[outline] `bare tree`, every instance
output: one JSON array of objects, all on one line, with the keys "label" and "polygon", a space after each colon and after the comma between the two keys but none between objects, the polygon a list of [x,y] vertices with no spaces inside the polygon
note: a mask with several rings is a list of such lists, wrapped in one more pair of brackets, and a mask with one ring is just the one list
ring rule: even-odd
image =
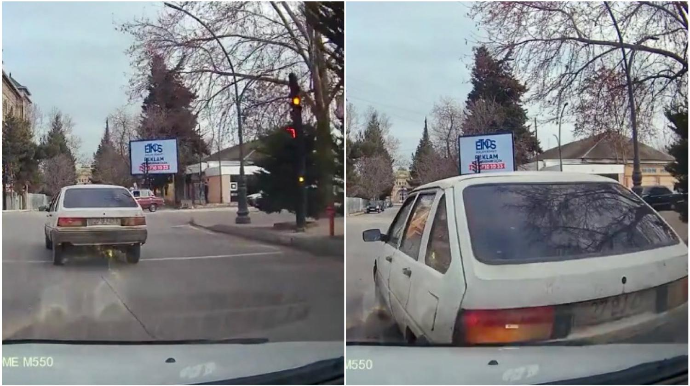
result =
[{"label": "bare tree", "polygon": [[[235,72],[230,69],[221,49],[210,34],[203,27],[188,19],[180,12],[165,10],[158,15],[157,20],[141,19],[121,25],[121,30],[132,35],[136,41],[128,51],[132,58],[132,64],[137,71],[130,83],[133,96],[139,96],[145,91],[147,74],[151,51],[163,55],[176,71],[185,75],[185,83],[198,94],[197,111],[210,106],[212,112],[219,115],[235,103],[235,95],[229,91],[235,76],[242,84],[243,118],[248,121],[259,121],[247,127],[265,131],[276,126],[270,120],[277,116],[284,117],[288,107],[286,100],[288,74],[294,71],[303,86],[305,103],[312,115],[318,122],[328,124],[330,120],[329,106],[342,90],[343,82],[335,71],[335,45],[326,40],[307,23],[303,7],[290,3],[220,2],[184,3],[183,7],[205,21],[221,40],[233,61]],[[236,119],[231,112],[223,117],[225,126],[233,127],[231,122]]]},{"label": "bare tree", "polygon": [[[331,118],[334,113],[330,107],[336,96],[342,94],[343,80],[338,70],[337,44],[325,38],[306,21],[304,5],[285,2],[186,2],[181,6],[205,22],[221,41],[224,49],[218,45],[216,39],[202,26],[186,17],[182,12],[163,10],[155,21],[143,19],[124,24],[122,30],[132,35],[135,42],[128,51],[136,74],[130,83],[133,95],[142,95],[147,83],[148,66],[153,53],[162,56],[176,72],[183,74],[186,85],[198,95],[196,112],[208,107],[223,120],[220,125],[227,128],[234,128],[233,123],[237,118],[231,106],[235,104],[237,96],[229,91],[235,86],[235,78],[241,85],[240,99],[242,106],[242,119],[248,123],[244,138],[251,139],[276,126],[276,119],[284,121],[288,107],[286,100],[289,73],[294,73],[302,86],[306,117],[304,123],[316,122],[316,155],[319,160],[319,192],[328,203],[332,200],[332,183],[334,171],[328,166],[333,154]],[[226,60],[225,50],[233,63],[232,67]]]},{"label": "bare tree", "polygon": [[53,196],[58,193],[62,187],[74,184],[76,182],[77,176],[72,162],[66,154],[60,154],[57,156],[49,159],[43,162],[41,167],[42,175],[42,180],[44,185],[44,189],[49,195]]},{"label": "bare tree", "polygon": [[464,111],[460,103],[449,97],[442,97],[439,101],[435,103],[432,109],[430,131],[431,140],[439,153],[446,159],[454,160],[456,164],[458,159],[457,138],[462,132],[462,126],[464,118]]},{"label": "bare tree", "polygon": [[108,116],[108,120],[111,128],[110,131],[111,140],[114,147],[118,154],[129,162],[129,142],[133,140],[137,139],[137,130],[138,124],[137,117],[132,114],[128,113],[124,107],[119,108]]},{"label": "bare tree", "polygon": [[[612,123],[630,127],[629,116],[619,114],[627,108],[626,82],[622,72],[621,48],[628,50],[640,133],[650,131],[652,119],[663,112],[663,107],[675,100],[687,100],[688,6],[686,2],[611,2],[612,14],[608,13],[603,2],[480,2],[473,6],[470,15],[478,19],[481,25],[492,32],[484,42],[496,56],[514,60],[516,72],[530,88],[529,102],[537,102],[555,121],[561,103],[569,102],[579,124],[581,136],[609,130]],[[611,16],[617,19],[624,41],[619,41]],[[613,113],[620,115],[619,123],[609,115]]]},{"label": "bare tree", "polygon": [[462,123],[461,130],[464,135],[468,135],[486,133],[501,127],[505,119],[505,115],[503,112],[502,106],[493,100],[487,100],[481,99],[471,103],[471,104],[465,112]]},{"label": "bare tree", "polygon": [[435,152],[427,154],[422,154],[415,167],[418,177],[418,181],[419,185],[459,175],[458,174],[458,162],[452,158],[447,158]]},{"label": "bare tree", "polygon": [[392,166],[389,160],[384,155],[376,155],[372,157],[363,157],[358,160],[356,167],[360,176],[356,194],[368,198],[378,198],[387,191],[394,183],[394,176],[392,172]]}]

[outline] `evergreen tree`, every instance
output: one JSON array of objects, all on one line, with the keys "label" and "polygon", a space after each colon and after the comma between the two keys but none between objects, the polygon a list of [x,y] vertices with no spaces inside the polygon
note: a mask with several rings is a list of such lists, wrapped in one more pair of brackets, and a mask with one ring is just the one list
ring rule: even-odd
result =
[{"label": "evergreen tree", "polygon": [[91,180],[93,183],[108,184],[127,186],[131,185],[131,177],[129,167],[127,162],[116,150],[112,142],[111,137],[108,120],[107,119],[104,134],[94,155],[91,169],[92,173]]},{"label": "evergreen tree", "polygon": [[57,110],[52,116],[49,130],[42,139],[37,152],[37,158],[41,160],[42,164],[42,169],[43,191],[49,195],[53,195],[57,193],[61,187],[71,185],[76,183],[77,176],[76,167],[76,159],[68,143],[68,118],[64,116]]},{"label": "evergreen tree", "polygon": [[[349,159],[351,163],[348,168],[356,163],[363,165],[367,164],[366,160],[376,158],[380,156],[386,160],[387,165],[385,175],[392,178],[385,178],[386,181],[394,181],[393,174],[393,160],[387,149],[382,124],[377,112],[373,111],[370,116],[364,131],[360,132],[356,141],[353,146]],[[366,168],[364,169],[357,171],[357,179],[365,184],[367,178],[375,178],[368,174]],[[385,189],[378,197],[362,197],[368,199],[375,198],[380,199],[390,195],[394,182],[391,182],[390,186]],[[350,179],[347,183],[350,184]]]},{"label": "evergreen tree", "polygon": [[[686,107],[675,111],[666,111],[666,117],[672,124],[668,126],[677,136],[676,141],[669,146],[667,150],[676,160],[672,162],[665,169],[679,181],[675,184],[675,188],[678,192],[688,194],[688,112]],[[688,218],[687,201],[683,206],[679,208],[682,221],[687,222]]]},{"label": "evergreen tree", "polygon": [[410,171],[410,177],[409,184],[414,187],[429,182],[422,171],[423,167],[421,166],[435,161],[438,159],[437,155],[429,136],[427,121],[425,117],[423,133],[415,152],[412,156],[412,163]]},{"label": "evergreen tree", "polygon": [[39,147],[38,156],[41,159],[50,159],[62,154],[66,155],[75,164],[76,160],[67,142],[67,129],[65,126],[65,119],[61,113],[57,110],[52,116],[50,124],[50,128],[43,138]]},{"label": "evergreen tree", "polygon": [[[254,162],[264,170],[255,174],[257,187],[263,194],[258,206],[261,210],[268,213],[279,212],[286,209],[294,214],[298,200],[298,160],[296,156],[298,149],[296,140],[287,132],[286,127],[279,127],[260,139],[260,144],[256,151],[262,155]],[[316,147],[316,127],[304,124],[303,129],[305,137],[306,165],[305,185],[307,189],[308,202],[307,207],[307,216],[316,218],[323,213],[327,204],[326,199],[319,193],[318,189],[321,184],[319,170],[320,165],[315,151]]]},{"label": "evergreen tree", "polygon": [[2,150],[3,192],[6,184],[11,182],[15,191],[20,192],[24,189],[30,189],[34,188],[39,185],[38,163],[36,157],[37,146],[33,139],[33,134],[29,122],[12,115],[8,115],[4,117],[2,124]]},{"label": "evergreen tree", "polygon": [[536,154],[542,151],[537,140],[529,130],[527,114],[522,104],[521,99],[528,89],[512,75],[512,71],[507,60],[496,60],[483,45],[475,49],[475,61],[471,77],[473,88],[469,94],[466,103],[466,110],[470,117],[476,113],[475,108],[477,102],[484,101],[489,101],[497,104],[501,110],[494,115],[501,118],[494,119],[487,127],[468,127],[468,122],[477,121],[468,118],[463,126],[463,133],[490,133],[498,131],[508,131],[513,133],[515,142],[515,157],[517,165],[524,164]]},{"label": "evergreen tree", "polygon": [[[176,191],[175,197],[179,200],[183,196],[184,182],[184,174],[186,167],[197,160],[200,155],[207,155],[209,151],[207,145],[196,129],[197,119],[190,106],[197,96],[184,85],[177,71],[167,69],[163,58],[159,55],[153,55],[151,63],[151,73],[148,78],[148,93],[143,102],[141,122],[139,129],[139,138],[144,139],[157,139],[178,138],[178,176],[175,187]],[[171,179],[171,175],[149,175],[153,188],[163,188]]]}]

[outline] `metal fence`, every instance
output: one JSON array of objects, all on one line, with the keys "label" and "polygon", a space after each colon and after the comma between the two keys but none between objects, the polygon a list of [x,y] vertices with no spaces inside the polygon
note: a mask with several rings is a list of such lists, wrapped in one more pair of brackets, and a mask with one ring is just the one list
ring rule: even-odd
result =
[{"label": "metal fence", "polygon": [[20,194],[16,193],[8,193],[5,195],[6,201],[6,210],[38,210],[40,206],[48,205],[49,201],[48,196],[41,194],[36,194],[28,193],[26,197]]},{"label": "metal fence", "polygon": [[346,206],[347,214],[359,213],[365,211],[367,204],[368,204],[368,200],[360,198],[350,197],[346,197]]}]

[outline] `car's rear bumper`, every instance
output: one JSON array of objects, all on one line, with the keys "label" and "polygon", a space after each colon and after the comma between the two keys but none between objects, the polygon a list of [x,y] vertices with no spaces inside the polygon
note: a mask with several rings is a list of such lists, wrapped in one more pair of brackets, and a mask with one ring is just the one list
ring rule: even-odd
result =
[{"label": "car's rear bumper", "polygon": [[138,227],[124,227],[120,229],[58,229],[51,231],[51,239],[54,244],[69,244],[79,246],[116,245],[144,244],[147,239],[147,229]]},{"label": "car's rear bumper", "polygon": [[665,326],[679,322],[682,317],[687,321],[688,309],[688,304],[685,303],[677,307],[662,313],[649,313],[643,314],[613,322],[591,327],[571,334],[566,338],[555,341],[553,342],[567,342],[589,344],[596,344],[619,343],[629,340],[635,340],[639,339],[650,342],[654,342],[658,340],[655,335],[657,331]]}]

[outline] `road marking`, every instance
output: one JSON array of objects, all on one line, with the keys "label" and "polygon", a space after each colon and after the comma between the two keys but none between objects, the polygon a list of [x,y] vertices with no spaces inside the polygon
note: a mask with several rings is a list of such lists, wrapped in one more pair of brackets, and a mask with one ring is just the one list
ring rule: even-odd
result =
[{"label": "road marking", "polygon": [[[215,259],[238,257],[270,255],[276,255],[283,254],[283,251],[270,251],[266,252],[252,252],[235,254],[200,256],[178,257],[149,258],[142,258],[139,262],[165,261],[188,260]],[[52,263],[52,261],[40,260],[4,260],[2,264],[9,263],[7,264],[16,263],[35,264]]]},{"label": "road marking", "polygon": [[29,264],[33,263],[37,264],[44,263],[52,263],[52,261],[40,260],[3,260],[2,262],[3,264],[8,263],[25,263]]},{"label": "road marking", "polygon": [[153,261],[181,260],[186,260],[209,259],[214,259],[234,257],[254,256],[267,255],[275,255],[282,254],[282,251],[271,251],[269,252],[255,252],[234,254],[224,255],[202,256],[184,257],[169,257],[161,258],[141,259],[140,262]]}]

